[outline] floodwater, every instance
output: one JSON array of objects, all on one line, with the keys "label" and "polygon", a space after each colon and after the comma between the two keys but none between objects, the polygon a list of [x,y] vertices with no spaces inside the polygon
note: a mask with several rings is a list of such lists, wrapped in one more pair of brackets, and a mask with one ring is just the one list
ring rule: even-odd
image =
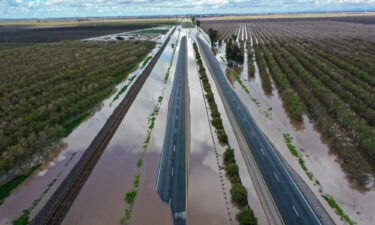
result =
[{"label": "floodwater", "polygon": [[[157,103],[158,97],[163,94],[163,89],[166,88],[162,106],[157,117],[149,146],[145,154],[140,176],[140,185],[132,212],[131,217],[130,224],[147,224],[151,221],[155,224],[172,224],[169,206],[162,202],[156,192],[156,180],[158,169],[160,156],[164,135],[164,129],[167,113],[167,108],[172,80],[164,84],[164,77],[167,71],[172,51],[171,44],[167,46],[126,116],[100,159],[86,183],[80,192],[63,222],[66,225],[93,224],[119,224],[121,220],[125,215],[125,204],[124,199],[125,193],[133,189],[133,184],[137,169],[137,163],[144,151],[142,147],[144,141],[147,135],[148,117]],[[175,43],[178,33],[177,29],[170,41],[170,43]],[[170,79],[173,79],[174,69],[175,65],[173,64],[170,75]]]},{"label": "floodwater", "polygon": [[[221,225],[235,223],[235,215],[236,210],[230,202],[230,184],[225,175],[225,170],[219,170],[219,165],[222,165],[222,154],[224,150],[219,144],[215,134],[211,133],[209,117],[206,110],[208,110],[205,104],[204,97],[195,61],[195,55],[192,43],[192,38],[188,38],[188,58],[190,103],[191,133],[190,156],[189,162],[188,195],[187,224]],[[195,36],[195,29],[192,29],[193,39]],[[216,159],[216,152],[220,155]]]},{"label": "floodwater", "polygon": [[[255,62],[255,79],[244,79],[246,70],[243,71],[241,77],[243,82],[249,90],[252,96],[260,102],[259,106],[253,102],[237,82],[233,83],[233,88],[248,108],[258,125],[276,147],[283,157],[289,164],[308,185],[337,224],[343,223],[321,196],[319,192],[319,187],[314,185],[301,168],[298,162],[291,154],[284,143],[282,133],[289,133],[293,138],[293,143],[297,149],[305,149],[301,153],[304,157],[306,166],[314,175],[321,184],[323,188],[323,192],[331,195],[350,218],[359,224],[375,224],[375,217],[373,209],[375,208],[375,193],[374,188],[368,191],[364,191],[354,187],[340,166],[336,155],[331,152],[324,140],[309,118],[305,115],[302,123],[294,121],[289,117],[283,106],[283,103],[279,96],[277,91],[272,83],[273,89],[272,95],[266,95],[261,86],[261,78]],[[225,49],[216,56],[223,70],[226,71],[226,64],[219,58],[225,54]],[[266,117],[266,113],[271,113],[270,117]],[[250,38],[251,33],[249,32],[248,38]],[[244,65],[248,64],[245,60]]]},{"label": "floodwater", "polygon": [[[258,219],[258,223],[263,225],[264,224],[268,224],[267,219],[265,215],[259,199],[258,197],[251,179],[246,165],[240,150],[237,140],[230,122],[225,110],[223,104],[212,76],[206,66],[206,70],[216,102],[223,121],[223,125],[227,133],[229,142],[231,147],[235,149],[235,156],[237,163],[239,167],[239,174],[241,178],[242,184],[246,187],[248,194],[248,201],[251,208],[253,209],[254,213]],[[221,153],[225,150],[218,144],[217,147],[221,148]],[[225,66],[225,63],[220,59],[217,60]],[[219,58],[220,56],[218,53],[217,57]],[[203,60],[204,64],[206,62]]]},{"label": "floodwater", "polygon": [[[88,146],[125,95],[127,91],[116,101],[112,102],[113,98],[119,91],[123,87],[129,82],[126,80],[118,85],[116,93],[104,101],[97,111],[89,118],[85,121],[66,138],[62,140],[61,144],[53,150],[54,154],[50,157],[50,161],[46,162],[42,167],[31,176],[10,195],[0,207],[0,224],[8,224],[13,220],[21,216],[23,210],[31,207],[33,201],[41,197],[44,191],[53,180],[59,178],[44,196],[39,203],[30,214],[30,218],[34,217],[44,205],[81,156]],[[129,75],[128,78],[140,73],[140,68]],[[159,44],[150,54],[155,54],[160,47]],[[168,34],[162,37],[158,42],[163,43]],[[101,186],[107,183],[98,183],[95,185]],[[170,52],[170,46],[165,49]],[[99,196],[98,191],[93,196]],[[150,100],[153,100],[157,97],[153,96]],[[166,55],[164,61],[168,60]],[[147,118],[142,120],[147,122]],[[116,158],[112,160],[122,160]],[[104,190],[105,196],[107,191]],[[118,198],[122,199],[122,195]],[[145,117],[148,115],[145,112]],[[144,87],[142,91],[146,88]]]}]

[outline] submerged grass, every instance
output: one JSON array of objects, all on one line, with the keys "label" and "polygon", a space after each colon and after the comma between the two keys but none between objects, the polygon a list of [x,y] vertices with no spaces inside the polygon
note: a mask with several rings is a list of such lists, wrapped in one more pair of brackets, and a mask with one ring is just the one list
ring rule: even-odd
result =
[{"label": "submerged grass", "polygon": [[34,200],[32,204],[29,208],[23,210],[23,214],[16,219],[12,221],[12,224],[15,225],[27,225],[29,222],[29,216],[34,208],[36,207],[43,198],[49,191],[51,188],[56,182],[61,175],[62,173],[62,171],[60,171],[58,175],[48,184],[46,189],[43,192],[40,197]]},{"label": "submerged grass", "polygon": [[335,209],[335,213],[340,216],[340,218],[341,220],[346,222],[351,225],[353,225],[357,223],[350,219],[348,215],[346,215],[342,208],[339,206],[333,197],[327,194],[323,194],[322,196],[327,202],[330,206],[331,208]]},{"label": "submerged grass", "polygon": [[[292,144],[293,139],[290,134],[284,133],[283,135],[284,141],[286,144],[289,150],[294,157],[296,157],[301,167],[306,174],[310,180],[314,182],[314,185],[317,185],[319,188],[319,193],[323,193],[323,188],[320,182],[316,179],[311,171],[309,171],[306,165],[302,155],[298,152],[297,148]],[[321,195],[324,200],[328,203],[331,208],[335,210],[335,213],[339,216],[341,220],[346,222],[351,225],[353,225],[357,223],[350,219],[350,218],[337,203],[334,198],[330,195],[326,193],[322,194]],[[303,148],[301,151],[304,152]]]},{"label": "submerged grass", "polygon": [[77,127],[92,113],[90,112],[86,112],[88,113],[85,113],[80,116],[74,120],[70,122],[66,125],[64,127],[65,132],[65,136],[67,136]]},{"label": "submerged grass", "polygon": [[29,177],[36,169],[40,167],[41,164],[37,164],[29,169],[28,171],[18,176],[17,176],[6,183],[0,186],[0,205],[4,202],[6,197],[8,197],[13,189],[14,189]]},{"label": "submerged grass", "polygon": [[235,78],[239,84],[240,84],[244,91],[248,94],[250,94],[250,92],[246,86],[245,86],[240,78],[239,74],[235,71],[233,71],[232,74]]},{"label": "submerged grass", "polygon": [[122,88],[121,89],[116,95],[113,99],[111,104],[118,99],[119,99],[120,95],[122,95],[127,89],[136,77],[138,75],[136,74],[134,75],[128,79],[128,83]]},{"label": "submerged grass", "polygon": [[168,80],[170,73],[170,72],[173,62],[174,57],[178,43],[179,38],[180,34],[181,31],[179,31],[177,39],[175,43],[175,46],[173,50],[171,58],[169,62],[169,67],[168,65],[167,73],[166,73],[164,78],[164,82],[165,84]]},{"label": "submerged grass", "polygon": [[[148,117],[148,125],[146,133],[146,137],[142,145],[143,150],[142,154],[138,160],[136,165],[137,167],[137,171],[134,176],[134,180],[133,182],[134,186],[132,190],[129,191],[125,194],[124,201],[126,204],[124,217],[121,220],[121,224],[126,225],[128,224],[131,218],[132,212],[136,199],[137,193],[139,188],[141,175],[141,169],[143,165],[143,159],[144,155],[147,150],[151,139],[151,135],[154,127],[155,127],[155,123],[160,110],[164,97],[165,86],[162,90],[162,94],[158,97],[157,102]],[[171,57],[169,67],[167,71],[166,75],[164,79],[164,85],[166,84],[168,79],[171,66],[172,66],[175,48]],[[175,44],[177,45],[178,38]]]}]

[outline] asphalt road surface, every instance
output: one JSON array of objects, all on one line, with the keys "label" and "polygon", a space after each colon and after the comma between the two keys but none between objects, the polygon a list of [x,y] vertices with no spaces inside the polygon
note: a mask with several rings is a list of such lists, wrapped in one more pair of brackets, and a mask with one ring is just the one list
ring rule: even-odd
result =
[{"label": "asphalt road surface", "polygon": [[228,83],[216,59],[213,55],[209,47],[202,39],[197,38],[209,70],[219,83],[218,87],[223,93],[230,108],[234,115],[249,149],[254,158],[261,173],[262,177],[270,192],[274,203],[279,212],[284,223],[288,225],[315,224],[322,224],[320,220],[292,178],[282,162],[276,153],[274,148],[269,141],[258,127],[246,107],[242,102]]},{"label": "asphalt road surface", "polygon": [[187,45],[186,36],[181,38],[180,46],[172,90],[169,105],[167,121],[167,124],[161,158],[157,183],[157,191],[163,201],[170,204],[175,225],[186,225],[186,196],[187,190],[186,178],[187,174],[186,165],[186,138],[185,133],[187,129],[186,124],[186,102],[187,66]]}]

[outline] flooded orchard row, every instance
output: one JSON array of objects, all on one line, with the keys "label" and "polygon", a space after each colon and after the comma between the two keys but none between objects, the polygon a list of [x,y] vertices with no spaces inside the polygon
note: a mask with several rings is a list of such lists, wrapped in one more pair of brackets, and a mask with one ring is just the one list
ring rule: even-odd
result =
[{"label": "flooded orchard row", "polygon": [[[229,142],[234,149],[236,161],[239,167],[239,173],[242,183],[246,187],[248,194],[248,201],[251,208],[253,209],[254,213],[258,219],[258,224],[268,224],[267,219],[265,215],[258,196],[251,179],[249,173],[238,144],[237,139],[225,110],[225,109],[215,83],[209,71],[205,65],[209,81],[220,113],[223,121],[223,125],[227,133]],[[205,33],[199,32],[198,31],[198,35],[209,44],[208,42],[208,38]],[[221,155],[225,150],[221,145],[217,145]],[[218,61],[223,62],[222,58],[219,57]],[[204,65],[206,60],[203,60]]]},{"label": "flooded orchard row", "polygon": [[[243,83],[250,92],[251,96],[257,100],[260,104],[253,102],[247,93],[243,89],[239,83],[232,77],[227,77],[244,104],[246,105],[259,126],[276,147],[283,157],[293,168],[308,185],[315,194],[331,216],[338,224],[343,223],[340,219],[321,196],[320,190],[319,186],[310,181],[308,177],[302,169],[298,162],[292,155],[284,142],[282,134],[289,134],[294,138],[292,143],[299,150],[304,149],[299,152],[303,155],[307,168],[311,171],[322,186],[324,191],[334,197],[337,202],[344,211],[353,220],[360,224],[375,224],[375,218],[372,211],[375,207],[375,192],[373,188],[366,190],[361,189],[353,185],[340,166],[337,157],[332,153],[319,132],[308,117],[304,115],[302,123],[294,121],[289,117],[283,106],[283,102],[279,96],[271,78],[273,88],[272,95],[267,95],[262,88],[261,79],[258,68],[254,60],[255,72],[255,78],[249,78],[247,72],[247,57],[245,57],[244,66],[240,77]],[[224,43],[216,57],[221,64],[223,71],[227,69],[226,63],[221,59],[225,57],[225,45]],[[251,39],[251,34],[248,30],[248,39]],[[266,116],[269,112],[270,116]]]}]

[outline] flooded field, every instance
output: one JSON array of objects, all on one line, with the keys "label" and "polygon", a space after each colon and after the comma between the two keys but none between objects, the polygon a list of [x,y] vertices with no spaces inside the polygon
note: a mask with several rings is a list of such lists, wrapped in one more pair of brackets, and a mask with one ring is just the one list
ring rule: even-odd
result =
[{"label": "flooded field", "polygon": [[[125,204],[124,199],[125,193],[132,189],[134,177],[137,170],[137,162],[143,154],[145,155],[140,177],[140,187],[131,216],[130,224],[136,224],[145,223],[150,220],[162,224],[166,223],[170,217],[169,207],[161,202],[155,191],[156,178],[164,132],[160,131],[165,123],[167,110],[168,94],[166,94],[156,122],[155,130],[152,135],[148,150],[144,153],[143,144],[147,135],[148,117],[158,100],[158,96],[162,94],[164,88],[166,88],[165,93],[170,93],[171,81],[164,85],[164,79],[173,50],[169,44],[161,56],[159,60],[120,126],[97,165],[66,216],[62,224],[118,224],[125,215]],[[170,43],[174,43],[179,32],[175,32],[171,39]],[[91,205],[86,203],[91,201]],[[143,216],[146,212],[147,217]],[[171,70],[174,71],[174,65]]]},{"label": "flooded field", "polygon": [[[298,122],[290,118],[283,106],[283,103],[278,94],[272,81],[273,90],[271,95],[267,95],[262,88],[261,79],[257,65],[255,64],[255,77],[251,79],[248,78],[247,71],[247,66],[244,66],[241,74],[241,79],[250,92],[250,95],[246,93],[239,83],[232,77],[227,77],[234,89],[241,99],[243,103],[245,103],[258,125],[277,148],[283,157],[309,186],[336,223],[341,224],[342,222],[340,219],[321,196],[319,185],[314,184],[302,169],[295,157],[289,151],[283,139],[283,134],[290,134],[293,138],[293,144],[299,150],[303,149],[302,154],[306,165],[323,187],[323,191],[333,196],[336,201],[350,218],[359,224],[375,224],[375,218],[372,210],[375,206],[375,193],[374,189],[365,190],[356,186],[350,181],[345,173],[340,166],[336,155],[330,150],[319,132],[307,116],[303,116],[303,122]],[[225,63],[222,59],[225,55],[225,47],[222,47],[217,56],[217,59],[221,64],[223,71],[227,68]],[[256,99],[258,104],[252,101],[251,97]],[[244,61],[244,65],[248,64]]]},{"label": "flooded field", "polygon": [[[235,219],[234,214],[235,210],[230,202],[230,194],[229,196],[230,182],[226,179],[224,170],[219,170],[219,165],[221,165],[221,155],[224,150],[218,143],[215,133],[211,132],[209,118],[206,110],[209,110],[205,104],[204,98],[195,61],[194,51],[191,37],[188,40],[188,58],[189,80],[190,103],[191,131],[191,139],[188,188],[188,199],[187,224],[224,224],[230,224]],[[216,159],[216,151],[219,155],[219,160]]]},{"label": "flooded field", "polygon": [[[101,107],[97,109],[97,112],[85,121],[66,138],[62,142],[59,148],[55,150],[55,157],[51,157],[49,162],[44,165],[15,190],[5,201],[0,207],[0,224],[6,224],[22,215],[22,211],[32,206],[34,201],[38,199],[38,203],[30,214],[30,218],[34,217],[44,205],[81,156],[83,152],[88,146],[99,131],[113,111],[120,102],[115,96],[123,97],[127,91],[119,95],[121,89],[132,84],[131,78],[139,74],[141,70],[141,68],[128,75],[128,79],[117,86],[118,91],[102,103]],[[158,47],[152,51],[151,55],[156,54]],[[158,41],[163,42],[167,35],[165,35]],[[170,60],[165,55],[165,61]],[[169,47],[165,51],[171,51]],[[143,121],[147,122],[147,118]],[[144,115],[147,117],[147,113]]]},{"label": "flooded field", "polygon": [[[206,70],[212,89],[217,105],[222,117],[224,127],[227,132],[229,142],[231,147],[235,149],[235,155],[237,163],[239,167],[239,174],[241,178],[242,184],[246,187],[248,194],[248,198],[249,206],[253,209],[254,213],[258,219],[258,224],[268,224],[268,222],[264,212],[257,194],[255,190],[246,165],[240,150],[237,140],[230,122],[222,102],[215,83],[212,77],[207,69]],[[218,144],[216,146],[220,154],[220,158],[222,153],[225,149]],[[200,36],[204,38],[205,34],[199,33]],[[223,62],[220,56],[218,55],[220,62]],[[236,213],[236,209],[233,207],[234,214]],[[204,40],[208,40],[208,37],[205,37]],[[234,224],[237,221],[233,221]],[[216,143],[218,143],[217,139]]]}]

